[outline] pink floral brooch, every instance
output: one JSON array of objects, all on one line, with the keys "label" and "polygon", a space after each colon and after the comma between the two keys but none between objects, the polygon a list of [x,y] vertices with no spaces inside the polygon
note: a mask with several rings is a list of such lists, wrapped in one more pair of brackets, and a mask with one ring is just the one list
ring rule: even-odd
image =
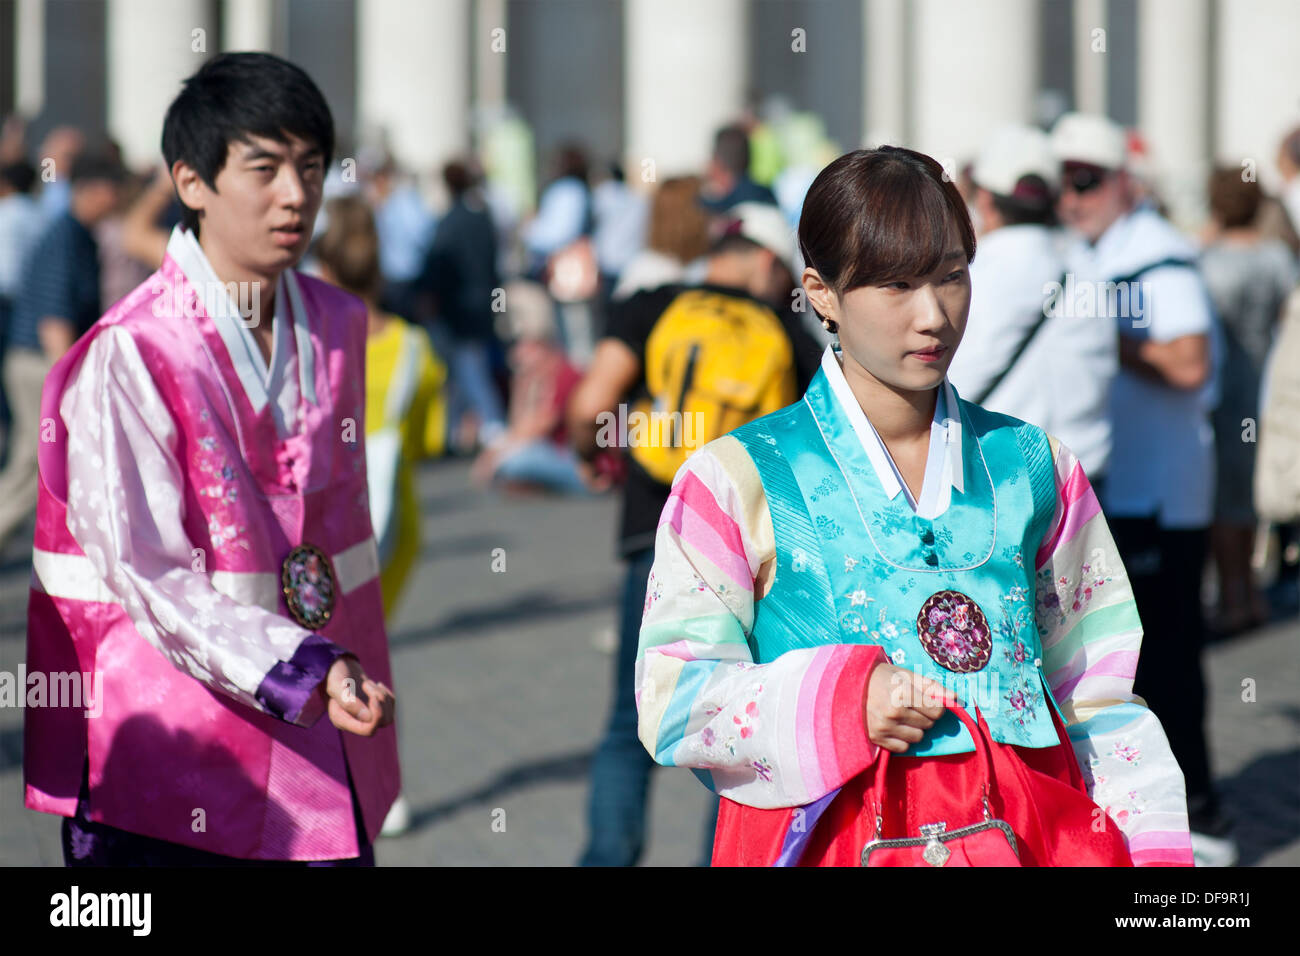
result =
[{"label": "pink floral brooch", "polygon": [[990,658],[992,646],[991,632],[985,616],[973,599],[959,591],[945,590],[936,593],[926,600],[918,615],[917,628],[920,641],[928,655],[944,668],[954,672],[967,673],[978,671],[986,666]]}]

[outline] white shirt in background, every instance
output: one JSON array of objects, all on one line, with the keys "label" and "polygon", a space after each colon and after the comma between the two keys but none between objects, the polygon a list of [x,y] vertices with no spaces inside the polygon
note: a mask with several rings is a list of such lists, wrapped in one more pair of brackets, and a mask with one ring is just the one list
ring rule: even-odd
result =
[{"label": "white shirt in background", "polygon": [[[1108,396],[1118,368],[1118,349],[1113,322],[1093,316],[1079,317],[1062,308],[1043,322],[1012,368],[982,404],[987,409],[1028,421],[1057,437],[1075,453],[1090,478],[1105,474],[1112,446]],[[965,400],[974,402],[1011,360],[1013,353],[1041,318],[1049,297],[1045,285],[1061,282],[1065,268],[1060,234],[1045,226],[1025,224],[998,228],[982,236],[971,267],[972,300],[963,339],[948,371],[948,378]]]}]

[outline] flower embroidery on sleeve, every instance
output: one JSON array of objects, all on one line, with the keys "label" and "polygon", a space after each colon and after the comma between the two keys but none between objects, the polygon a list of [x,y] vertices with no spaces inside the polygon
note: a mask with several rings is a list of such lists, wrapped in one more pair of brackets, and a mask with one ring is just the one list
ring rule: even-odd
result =
[{"label": "flower embroidery on sleeve", "polygon": [[1106,573],[1104,557],[1098,572],[1088,563],[1081,564],[1077,582],[1063,574],[1052,581],[1050,570],[1044,569],[1037,577],[1037,607],[1040,617],[1050,622],[1055,619],[1054,623],[1061,625],[1066,622],[1068,615],[1082,612],[1091,601],[1095,592],[1114,580],[1113,575]]},{"label": "flower embroidery on sleeve", "polygon": [[1109,756],[1119,759],[1121,759],[1134,766],[1140,765],[1141,760],[1141,753],[1139,749],[1122,741],[1116,741]]},{"label": "flower embroidery on sleeve", "polygon": [[756,701],[749,701],[741,713],[732,717],[733,723],[737,725],[741,739],[747,739],[753,735],[754,727],[759,711]]},{"label": "flower embroidery on sleeve", "polygon": [[646,597],[643,607],[643,618],[654,603],[658,601],[662,595],[662,584],[655,576],[652,569],[649,576]]},{"label": "flower embroidery on sleeve", "polygon": [[[236,503],[238,499],[236,480],[238,476],[236,470],[220,451],[215,437],[210,434],[198,438],[197,468],[199,472],[212,478],[214,483],[198,489],[198,494],[213,500],[214,504],[208,515],[208,528],[213,548],[220,550],[230,547],[238,547],[249,551],[249,542],[242,536],[247,528],[238,523],[238,515],[228,506]],[[210,416],[207,410],[202,409],[199,415],[200,422],[208,423]]]}]

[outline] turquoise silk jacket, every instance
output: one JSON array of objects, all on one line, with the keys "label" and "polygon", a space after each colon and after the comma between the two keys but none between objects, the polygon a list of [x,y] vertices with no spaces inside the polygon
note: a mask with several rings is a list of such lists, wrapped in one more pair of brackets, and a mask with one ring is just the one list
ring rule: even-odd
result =
[{"label": "turquoise silk jacket", "polygon": [[[1055,705],[1042,674],[1042,650],[1034,614],[1034,555],[1052,517],[1055,500],[1054,468],[1047,435],[1039,428],[956,399],[963,476],[942,516],[919,518],[902,494],[887,497],[875,469],[833,395],[824,370],[817,373],[803,401],[734,431],[758,469],[770,509],[776,548],[775,585],[757,606],[749,643],[755,662],[770,661],[793,649],[836,642],[880,645],[892,663],[944,684],[964,703],[978,706],[998,742],[1046,748],[1060,743],[1046,707]],[[927,757],[973,750],[969,734],[954,715],[946,714],[907,755]]]}]

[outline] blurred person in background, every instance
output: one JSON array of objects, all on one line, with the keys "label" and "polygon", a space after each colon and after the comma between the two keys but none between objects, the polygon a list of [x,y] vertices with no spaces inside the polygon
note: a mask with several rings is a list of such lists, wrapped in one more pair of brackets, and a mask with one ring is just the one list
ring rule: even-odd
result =
[{"label": "blurred person in background", "polygon": [[[1300,549],[1296,542],[1296,531],[1300,518],[1300,418],[1300,286],[1287,299],[1263,376],[1258,442],[1253,491],[1254,503],[1260,516],[1274,524],[1278,532],[1277,551],[1280,559],[1277,577],[1270,591],[1270,599],[1276,611],[1293,614],[1300,603]],[[1263,563],[1268,566],[1274,539],[1270,533]]]},{"label": "blurred person in background", "polygon": [[117,209],[126,173],[113,151],[102,145],[80,151],[69,172],[69,207],[49,221],[24,263],[12,311],[4,367],[5,388],[12,410],[13,428],[8,461],[0,476],[0,547],[35,510],[37,502],[37,450],[41,416],[40,399],[46,373],[101,316],[101,267],[94,229]]},{"label": "blurred person in background", "polygon": [[[326,205],[327,226],[316,242],[315,254],[323,278],[363,300],[367,316],[365,422],[366,461],[371,519],[381,564],[380,579],[384,615],[389,622],[421,547],[421,519],[414,478],[414,462],[441,454],[445,447],[446,420],[443,393],[447,369],[434,352],[424,329],[380,307],[380,295],[385,287],[380,240],[371,208],[358,195],[332,198]],[[410,828],[410,807],[399,793],[380,830],[382,836],[398,836]]]},{"label": "blurred person in background", "polygon": [[51,219],[68,209],[71,194],[69,173],[76,158],[86,147],[86,137],[77,127],[65,125],[55,127],[46,136],[38,149],[37,164],[42,186],[38,199],[43,215]]},{"label": "blurred person in background", "polygon": [[27,122],[25,117],[17,113],[10,113],[0,123],[0,167],[16,163],[28,161],[27,141]]},{"label": "blurred person in background", "polygon": [[416,285],[424,259],[434,239],[437,221],[426,205],[416,183],[402,176],[394,158],[385,151],[363,160],[363,191],[374,212],[375,225],[380,239],[380,256],[383,279],[382,304],[386,310],[414,318]]},{"label": "blurred person in background", "polygon": [[647,198],[627,186],[622,167],[616,163],[610,163],[606,177],[592,190],[594,225],[592,241],[600,276],[600,291],[603,302],[608,302],[624,269],[632,262],[645,246],[649,205]]},{"label": "blurred person in background", "polygon": [[[13,303],[18,289],[22,264],[40,237],[45,223],[32,193],[37,171],[24,160],[18,159],[0,166],[0,369],[3,364]],[[4,389],[0,386],[0,419],[5,429],[6,445],[11,426],[10,410]]]},{"label": "blurred person in background", "polygon": [[471,474],[479,482],[498,482],[514,488],[536,488],[577,495],[607,490],[617,469],[617,453],[609,449],[588,466],[578,458],[568,442],[565,415],[568,400],[582,376],[570,363],[559,345],[553,305],[545,290],[538,284],[520,280],[505,286],[512,336],[508,359],[512,374],[507,429],[502,439],[480,452]]},{"label": "blurred person in background", "polygon": [[370,207],[357,195],[328,200],[324,209],[328,225],[316,242],[315,251],[322,278],[362,299],[367,309],[366,386],[366,448],[372,521],[381,561],[381,586],[385,616],[391,616],[420,549],[420,516],[413,471],[414,462],[442,454],[445,448],[446,422],[443,392],[447,371],[422,328],[402,317],[385,311],[379,300],[385,283],[381,267],[381,243]]},{"label": "blurred person in background", "polygon": [[[1205,689],[1202,659],[1205,626],[1200,594],[1213,506],[1214,453],[1210,411],[1214,407],[1218,350],[1213,306],[1198,269],[1194,246],[1148,204],[1140,209],[1125,166],[1128,150],[1125,132],[1102,116],[1066,113],[1052,130],[1053,149],[1062,164],[1061,222],[1075,235],[1066,256],[1077,287],[1093,294],[1097,318],[1115,322],[1120,365],[1110,393],[1112,448],[1101,502],[1132,585],[1145,636],[1133,689],[1159,717],[1185,778],[1193,846],[1199,864],[1225,866],[1236,862],[1237,850],[1213,788],[1205,731]],[[1113,307],[1106,290],[1116,289]]]},{"label": "blurred person in background", "polygon": [[1280,239],[1265,239],[1255,224],[1263,194],[1258,182],[1243,180],[1241,168],[1229,167],[1214,170],[1207,185],[1215,238],[1200,254],[1201,270],[1223,326],[1225,351],[1220,388],[1220,404],[1213,414],[1217,475],[1211,545],[1219,583],[1219,604],[1213,629],[1228,634],[1266,622],[1270,614],[1263,596],[1256,586],[1251,568],[1257,520],[1252,501],[1261,379],[1285,300],[1300,279],[1294,255]]},{"label": "blurred person in background", "polygon": [[593,226],[593,211],[588,179],[589,172],[587,155],[583,147],[575,143],[566,143],[559,148],[554,163],[554,175],[541,193],[536,214],[521,227],[520,238],[529,255],[528,276],[535,278],[541,277],[550,259],[589,234]]},{"label": "blurred person in background", "polygon": [[[151,264],[142,261],[133,255],[127,237],[126,214],[148,190],[148,181],[129,172],[124,179],[119,203],[114,212],[99,223],[94,232],[99,251],[101,271],[101,301],[106,308],[116,303],[144,281],[157,267],[157,263]],[[120,163],[120,152],[114,147]]]},{"label": "blurred person in background", "polygon": [[123,220],[122,240],[125,251],[137,261],[153,270],[160,266],[164,258],[171,230],[180,220],[180,207],[169,172],[164,168],[159,168],[145,187],[127,207]]},{"label": "blurred person in background", "polygon": [[1095,490],[1100,491],[1110,451],[1109,391],[1119,363],[1114,329],[1095,319],[1074,317],[1049,291],[1054,283],[1065,284],[1065,265],[1060,253],[1054,208],[1060,170],[1046,134],[1029,127],[1013,126],[998,130],[981,151],[972,171],[971,202],[982,228],[978,253],[970,268],[972,287],[969,317],[963,342],[948,371],[950,381],[966,401],[1036,424],[1065,443],[1078,457]]},{"label": "blurred person in background", "polygon": [[748,135],[741,125],[731,125],[721,128],[715,135],[714,146],[705,177],[702,205],[716,216],[725,213],[740,203],[755,202],[777,206],[777,200],[771,189],[756,182],[750,177],[751,153]]},{"label": "blurred person in background", "polygon": [[429,312],[442,324],[452,339],[450,360],[453,390],[448,420],[454,446],[462,452],[489,445],[503,434],[506,427],[501,398],[492,373],[495,355],[501,349],[495,325],[500,281],[497,269],[497,241],[494,223],[482,198],[474,169],[468,162],[456,160],[444,165],[443,179],[452,201],[439,224],[421,272],[419,292],[431,302]]},{"label": "blurred person in background", "polygon": [[709,217],[699,203],[701,181],[693,176],[667,179],[658,186],[651,201],[646,245],[625,266],[612,293],[613,301],[625,299],[637,292],[683,281],[686,268],[705,254],[709,244]]},{"label": "blurred person in background", "polygon": [[[672,475],[695,448],[741,424],[792,402],[817,371],[821,350],[788,307],[794,254],[794,235],[776,206],[751,203],[738,206],[726,232],[709,247],[705,280],[697,286],[670,285],[638,293],[616,305],[591,365],[569,401],[569,434],[580,457],[589,460],[611,445],[626,446],[628,467],[619,528],[619,552],[627,567],[620,610],[618,648],[614,661],[614,693],[605,734],[592,762],[587,844],[579,862],[591,866],[633,866],[644,848],[647,788],[653,761],[638,739],[634,684],[636,655],[659,519],[670,494]],[[681,432],[646,428],[639,442],[631,425],[633,414],[678,417]],[[617,434],[608,417],[629,422],[627,435]],[[710,818],[704,860],[711,854],[713,826]]]},{"label": "blurred person in background", "polygon": [[1283,181],[1283,185],[1280,198],[1289,216],[1293,231],[1300,232],[1300,127],[1296,127],[1285,136],[1280,144],[1276,162]]}]

